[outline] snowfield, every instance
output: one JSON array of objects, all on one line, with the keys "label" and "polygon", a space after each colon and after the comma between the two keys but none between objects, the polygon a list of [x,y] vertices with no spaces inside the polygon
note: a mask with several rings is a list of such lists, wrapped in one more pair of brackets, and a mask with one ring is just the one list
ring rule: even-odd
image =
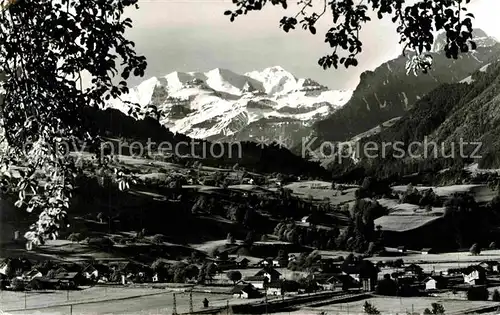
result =
[{"label": "snowfield", "polygon": [[[348,102],[353,92],[349,90],[342,91],[332,90],[310,79],[297,78],[281,67],[275,66],[259,71],[254,71],[244,74],[238,74],[229,70],[217,68],[204,73],[200,72],[173,72],[162,77],[153,77],[144,81],[119,100],[109,101],[108,106],[129,114],[130,102],[138,104],[144,116],[148,105],[155,105],[160,113],[160,122],[174,132],[183,133],[194,138],[222,137],[234,135],[252,123],[263,122],[264,126],[260,125],[259,130],[265,128],[267,120],[277,125],[295,122],[305,129],[316,121],[324,118]],[[253,134],[251,129],[248,133]]]}]

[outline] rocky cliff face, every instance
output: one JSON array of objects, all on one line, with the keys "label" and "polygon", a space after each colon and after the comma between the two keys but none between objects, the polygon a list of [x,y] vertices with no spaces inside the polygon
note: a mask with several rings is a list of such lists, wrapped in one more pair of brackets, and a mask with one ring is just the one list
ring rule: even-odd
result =
[{"label": "rocky cliff face", "polygon": [[484,32],[477,30],[475,34],[478,46],[476,51],[461,55],[457,60],[447,59],[442,49],[444,45],[442,36],[437,38],[434,50],[431,54],[433,58],[433,68],[429,73],[416,76],[411,73],[407,74],[405,67],[408,57],[400,56],[381,65],[373,71],[368,71],[363,73],[359,84],[348,103],[326,119],[314,124],[314,134],[319,140],[342,141],[349,139],[395,117],[402,116],[420,99],[429,92],[444,83],[458,82],[469,76],[473,72],[487,64],[500,53],[500,46],[495,39],[487,36]]}]

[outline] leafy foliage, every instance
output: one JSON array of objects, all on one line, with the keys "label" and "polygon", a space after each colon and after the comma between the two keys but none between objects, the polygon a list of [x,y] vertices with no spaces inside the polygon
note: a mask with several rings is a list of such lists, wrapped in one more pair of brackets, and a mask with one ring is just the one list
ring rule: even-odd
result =
[{"label": "leafy foliage", "polygon": [[472,255],[476,256],[480,254],[481,250],[479,244],[475,243],[471,246],[470,251],[471,255]]},{"label": "leafy foliage", "polygon": [[445,310],[442,304],[436,303],[432,303],[431,306],[432,309],[425,308],[427,309],[424,310],[424,314],[445,314]]},{"label": "leafy foliage", "polygon": [[[124,37],[125,30],[132,26],[132,21],[124,16],[124,9],[137,4],[137,0],[95,1],[81,1],[73,0],[51,1],[32,1],[17,1],[0,13],[0,70],[4,77],[2,87],[5,93],[0,106],[4,139],[7,144],[2,160],[2,177],[12,193],[18,194],[16,205],[39,215],[38,221],[25,236],[35,244],[39,244],[48,238],[56,238],[60,229],[65,225],[75,178],[78,174],[74,161],[67,156],[68,149],[63,143],[79,143],[84,140],[89,145],[96,145],[100,141],[84,114],[84,107],[103,108],[105,100],[118,97],[129,90],[125,81],[130,75],[143,76],[146,65],[145,57],[136,55],[133,43]],[[125,176],[117,171],[115,175],[122,188],[126,188],[127,184],[123,183]],[[83,87],[82,75],[88,75],[92,83],[89,87]],[[119,74],[123,80],[115,84],[112,79]],[[14,167],[21,167],[17,175],[12,172]]]},{"label": "leafy foliage", "polygon": [[492,301],[499,302],[500,300],[500,291],[499,293],[498,289],[495,289],[492,295]]},{"label": "leafy foliage", "polygon": [[[431,51],[434,40],[433,31],[445,31],[447,39],[444,49],[447,57],[457,59],[459,54],[475,49],[476,45],[472,40],[472,20],[474,16],[467,12],[464,1],[456,0],[418,1],[412,5],[406,5],[404,0],[383,1],[373,0],[357,4],[350,0],[323,0],[320,8],[314,8],[314,0],[301,0],[299,12],[293,16],[283,17],[280,21],[280,26],[286,33],[299,26],[313,34],[317,33],[316,25],[317,21],[328,13],[332,19],[332,24],[325,36],[325,41],[334,52],[319,59],[318,63],[325,69],[332,67],[337,68],[340,64],[346,67],[359,65],[356,57],[362,52],[362,43],[360,39],[360,32],[366,23],[370,21],[370,11],[374,11],[380,20],[386,16],[391,18],[393,23],[397,23],[397,31],[400,36],[400,43],[404,44],[403,54],[409,48],[417,53],[407,65],[414,70],[422,70],[425,74],[431,66],[429,60],[431,56],[425,53]],[[228,10],[224,12],[233,21],[239,16],[249,12],[262,10],[267,4],[280,5],[286,10],[288,6],[288,0],[233,0],[236,7],[235,11]],[[470,0],[466,0],[465,4],[469,4]]]},{"label": "leafy foliage", "polygon": [[241,272],[237,271],[229,271],[227,274],[227,278],[235,283],[243,278]]},{"label": "leafy foliage", "polygon": [[372,304],[367,301],[366,301],[363,306],[363,309],[364,313],[369,314],[375,315],[376,314],[380,314],[380,311]]},{"label": "leafy foliage", "polygon": [[474,287],[470,287],[467,292],[467,299],[473,301],[487,301],[489,297],[489,292],[487,288],[483,286],[478,286]]}]

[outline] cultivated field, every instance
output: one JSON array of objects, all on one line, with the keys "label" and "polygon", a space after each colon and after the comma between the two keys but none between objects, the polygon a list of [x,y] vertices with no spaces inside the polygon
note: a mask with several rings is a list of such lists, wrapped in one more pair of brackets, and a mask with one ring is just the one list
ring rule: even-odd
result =
[{"label": "cultivated field", "polygon": [[[117,287],[95,287],[79,291],[70,291],[68,300],[66,291],[43,293],[28,293],[26,305],[28,309],[24,310],[24,293],[8,292],[2,292],[1,310],[8,313],[15,314],[69,314],[71,304],[72,314],[173,314],[173,293],[176,293],[177,312],[189,312],[189,294],[177,290],[163,289]],[[234,302],[232,296],[227,294],[195,293],[193,294],[193,309],[198,310],[202,308],[202,302],[205,297],[209,300],[211,306],[225,306],[227,301]]]},{"label": "cultivated field", "polygon": [[[500,303],[496,302],[457,300],[440,299],[421,297],[404,298],[390,297],[375,297],[365,300],[331,305],[307,309],[304,311],[314,311],[313,314],[317,314],[322,311],[332,314],[364,314],[363,309],[363,304],[367,301],[376,307],[382,314],[387,315],[406,314],[412,310],[417,313],[422,314],[426,308],[431,308],[431,303],[438,303],[444,306],[446,314],[457,313],[461,313],[466,310],[491,305],[496,305],[500,306]],[[312,314],[310,313],[293,313],[296,314]]]}]

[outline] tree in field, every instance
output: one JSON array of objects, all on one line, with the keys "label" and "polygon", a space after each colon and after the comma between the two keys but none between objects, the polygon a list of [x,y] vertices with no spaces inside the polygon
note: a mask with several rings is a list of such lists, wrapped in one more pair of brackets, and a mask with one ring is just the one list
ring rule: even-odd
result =
[{"label": "tree in field", "polygon": [[101,212],[100,211],[97,215],[97,220],[101,223],[103,223],[104,218],[104,214]]},{"label": "tree in field", "polygon": [[229,271],[227,274],[227,278],[232,281],[233,281],[234,284],[236,284],[236,282],[242,279],[242,275],[241,272],[237,271]]},{"label": "tree in field", "polygon": [[205,263],[204,263],[199,270],[197,281],[197,283],[202,284],[204,284],[206,280],[207,268],[208,265]]},{"label": "tree in field", "polygon": [[[434,38],[433,31],[446,31],[447,42],[444,48],[447,57],[457,59],[459,54],[467,52],[476,48],[476,44],[472,41],[472,20],[474,16],[467,12],[466,6],[471,0],[419,0],[409,5],[403,0],[382,1],[378,0],[369,0],[365,2],[358,2],[350,0],[324,0],[320,1],[304,0],[298,2],[299,7],[293,16],[283,17],[279,22],[279,26],[286,32],[299,27],[313,34],[317,33],[317,22],[322,18],[332,21],[330,27],[324,36],[326,43],[331,47],[331,53],[319,59],[318,64],[325,69],[342,65],[346,67],[358,65],[357,57],[362,51],[363,44],[360,39],[360,32],[371,19],[369,15],[373,11],[380,20],[384,17],[390,17],[397,26],[396,30],[400,36],[400,43],[404,44],[403,55],[408,49],[414,52],[406,67],[416,73],[419,69],[426,73],[430,67],[432,58],[429,53],[432,49]],[[223,12],[233,21],[239,16],[252,11],[260,11],[271,4],[281,6],[286,9],[291,1],[285,0],[233,0],[236,9]]]},{"label": "tree in field", "polygon": [[214,263],[210,263],[206,266],[205,273],[205,279],[212,281],[215,276],[217,272],[217,267]]},{"label": "tree in field", "polygon": [[482,286],[479,286],[475,287],[470,287],[467,292],[467,299],[473,301],[487,301],[489,297],[489,292],[486,287]]},{"label": "tree in field", "polygon": [[230,233],[227,234],[226,242],[229,244],[233,244],[235,243],[235,239],[233,235]]},{"label": "tree in field", "polygon": [[432,309],[427,308],[425,309],[423,314],[441,314],[439,315],[445,314],[445,310],[442,304],[436,303],[432,303],[431,306]]},{"label": "tree in field", "polygon": [[[137,4],[138,0],[90,1],[71,0],[49,1],[40,0],[26,1],[18,0],[3,8],[0,14],[0,73],[2,77],[0,107],[2,142],[0,158],[0,177],[4,190],[17,197],[16,206],[35,214],[38,220],[24,236],[36,245],[49,238],[57,238],[61,229],[67,225],[67,217],[75,181],[80,174],[77,161],[68,155],[68,151],[86,145],[86,150],[94,150],[100,159],[102,172],[100,176],[112,178],[122,190],[127,188],[130,177],[120,170],[112,168],[107,164],[109,159],[100,157],[98,133],[88,118],[89,110],[103,108],[106,101],[129,91],[125,80],[131,75],[142,76],[146,67],[145,57],[135,55],[134,43],[123,37],[126,29],[132,27],[132,21],[124,16],[124,9]],[[82,78],[85,74],[91,82],[90,86],[84,86]],[[112,79],[118,75],[123,79],[117,83]]]},{"label": "tree in field", "polygon": [[253,244],[254,240],[254,235],[252,231],[249,231],[246,236],[244,242],[247,246],[251,246]]},{"label": "tree in field", "polygon": [[474,243],[471,247],[470,250],[470,254],[475,256],[480,255],[481,249],[478,243]]},{"label": "tree in field", "polygon": [[492,295],[492,301],[499,302],[500,300],[500,291],[499,293],[498,289],[495,289]]},{"label": "tree in field", "polygon": [[365,314],[370,314],[374,315],[376,314],[380,314],[380,311],[372,304],[367,301],[366,301],[363,306],[363,310]]}]

